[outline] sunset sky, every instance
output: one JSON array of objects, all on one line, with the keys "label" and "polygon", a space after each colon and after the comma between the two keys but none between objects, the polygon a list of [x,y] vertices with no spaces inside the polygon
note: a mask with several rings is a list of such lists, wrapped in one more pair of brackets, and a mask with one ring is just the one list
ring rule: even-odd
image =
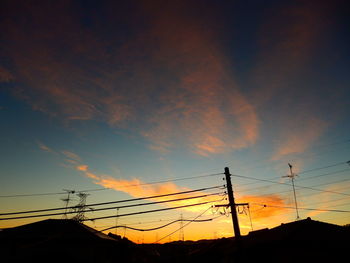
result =
[{"label": "sunset sky", "polygon": [[[293,192],[288,178],[281,178],[289,173],[288,163],[293,164],[293,171],[299,175],[295,180],[297,199],[300,208],[350,211],[350,123],[349,119],[350,105],[350,24],[344,1],[194,1],[68,1],[1,1],[0,8],[0,209],[1,213],[47,208],[63,207],[64,189],[90,190],[87,203],[105,202],[222,185],[224,167],[229,167],[232,174],[232,182],[237,202],[249,202],[253,228],[258,229],[296,220]],[[211,205],[201,206],[149,214],[86,222],[90,226],[102,229],[118,224],[142,228],[156,227],[180,218],[194,219]],[[215,218],[211,222],[191,224],[184,229],[185,239],[219,238],[233,236],[231,218],[220,214],[223,210],[210,209],[197,219]],[[87,213],[89,218],[171,207],[210,200],[217,204],[223,198],[219,195],[195,200],[133,208]],[[179,228],[180,222],[160,230],[144,233],[120,228],[117,232],[136,242],[154,242]],[[300,216],[342,225],[350,223],[350,213],[300,209]],[[242,234],[252,230],[247,211],[238,211]],[[45,218],[0,221],[0,228],[37,221]],[[220,192],[224,190],[215,189],[194,193],[189,196]],[[178,232],[160,242],[180,239]],[[161,184],[144,184],[166,180]],[[71,206],[79,201],[75,195]]]}]

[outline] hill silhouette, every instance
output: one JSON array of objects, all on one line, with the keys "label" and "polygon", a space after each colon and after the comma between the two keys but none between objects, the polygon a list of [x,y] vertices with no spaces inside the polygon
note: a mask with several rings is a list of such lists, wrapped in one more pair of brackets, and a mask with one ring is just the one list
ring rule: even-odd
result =
[{"label": "hill silhouette", "polygon": [[347,250],[350,239],[350,228],[308,219],[282,224],[274,228],[254,231],[243,237],[239,244],[235,238],[223,238],[214,240],[180,241],[163,244],[146,244],[138,245],[124,238],[112,234],[106,235],[73,220],[55,220],[51,219],[8,229],[0,230],[0,249],[2,262],[133,262],[243,262],[257,262],[263,260],[271,262],[343,262],[348,256]]}]

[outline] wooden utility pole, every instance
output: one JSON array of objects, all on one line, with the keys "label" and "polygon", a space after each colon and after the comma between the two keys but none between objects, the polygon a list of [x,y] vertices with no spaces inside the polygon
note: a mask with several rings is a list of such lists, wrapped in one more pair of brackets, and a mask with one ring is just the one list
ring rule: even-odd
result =
[{"label": "wooden utility pole", "polygon": [[226,181],[227,187],[227,192],[229,201],[229,205],[231,210],[231,214],[232,218],[233,226],[235,237],[237,240],[241,239],[241,235],[240,230],[237,213],[236,206],[233,193],[231,181],[231,175],[228,167],[226,167],[224,168]]}]

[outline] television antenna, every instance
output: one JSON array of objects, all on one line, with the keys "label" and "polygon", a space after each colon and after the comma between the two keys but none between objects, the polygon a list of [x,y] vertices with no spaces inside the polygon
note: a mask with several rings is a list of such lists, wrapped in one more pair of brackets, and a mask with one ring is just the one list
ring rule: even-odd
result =
[{"label": "television antenna", "polygon": [[290,174],[285,176],[282,176],[282,178],[290,178],[292,182],[293,191],[294,197],[295,206],[296,214],[297,215],[296,220],[299,220],[300,219],[298,211],[298,208],[296,195],[294,182],[294,178],[299,175],[296,174],[292,172],[294,171],[292,170],[293,166],[289,163],[288,164],[290,170]]}]

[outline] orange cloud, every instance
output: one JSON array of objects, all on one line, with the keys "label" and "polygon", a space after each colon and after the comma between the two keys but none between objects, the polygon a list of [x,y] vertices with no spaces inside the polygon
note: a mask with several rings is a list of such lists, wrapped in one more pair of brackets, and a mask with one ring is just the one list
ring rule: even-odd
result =
[{"label": "orange cloud", "polygon": [[154,116],[150,118],[151,127],[142,133],[151,141],[151,147],[165,152],[180,146],[186,146],[194,153],[204,156],[226,152],[250,146],[256,142],[259,132],[259,122],[255,109],[240,90],[227,66],[228,62],[215,41],[217,33],[200,24],[189,14],[176,5],[169,4],[158,8],[154,6],[150,10],[152,25],[149,34],[156,36],[159,48],[154,51],[153,60],[170,71],[176,80],[165,84],[160,96],[161,106]]},{"label": "orange cloud", "polygon": [[88,166],[86,165],[80,165],[76,167],[77,170],[85,172],[88,171]]},{"label": "orange cloud", "polygon": [[[265,219],[280,213],[284,213],[289,210],[282,207],[287,205],[286,204],[285,202],[280,196],[276,195],[265,195],[261,196],[257,195],[245,195],[247,196],[243,196],[239,199],[250,204],[252,217],[256,220]],[[265,204],[272,207],[266,207],[261,206],[261,204]]]},{"label": "orange cloud", "polygon": [[38,145],[41,150],[52,153],[57,153],[55,151],[50,148],[46,145],[40,142],[38,142]]},{"label": "orange cloud", "polygon": [[74,160],[75,161],[81,161],[80,155],[79,157],[77,154],[76,154],[70,151],[65,150],[61,152],[62,154],[66,156],[66,157]]},{"label": "orange cloud", "polygon": [[300,120],[294,123],[298,123],[298,127],[291,124],[287,125],[284,129],[276,149],[271,159],[274,160],[279,160],[289,155],[293,154],[297,154],[305,152],[322,134],[327,126],[327,125],[324,121],[314,118],[305,118],[307,119]]},{"label": "orange cloud", "polygon": [[[81,165],[76,167],[77,170],[82,172],[89,178],[93,179],[95,184],[97,184],[107,188],[126,193],[133,197],[141,197],[161,195],[166,194],[186,191],[190,191],[192,189],[185,187],[181,187],[171,182],[167,183],[149,185],[140,180],[135,178],[130,180],[122,179],[117,179],[110,176],[100,175],[95,174],[88,170],[88,165]],[[181,206],[201,203],[203,202],[218,201],[215,203],[220,203],[222,198],[216,195],[211,196],[207,196],[194,199],[182,200],[161,204],[171,207]],[[180,198],[186,198],[188,197],[205,195],[210,194],[207,192],[194,192],[196,193],[183,194],[176,196],[161,197],[152,199],[156,200],[170,200]],[[184,208],[181,208],[187,211],[193,212],[197,212],[202,211],[210,206],[212,204],[208,204]],[[221,192],[218,188],[215,192]]]},{"label": "orange cloud", "polygon": [[[150,148],[165,153],[177,147],[182,147],[202,156],[226,152],[251,146],[256,142],[259,132],[258,116],[254,107],[244,95],[236,83],[226,58],[217,40],[216,21],[205,20],[211,25],[201,23],[188,11],[193,3],[150,3],[146,1],[139,6],[147,24],[143,30],[137,30],[121,43],[116,45],[102,41],[98,32],[93,32],[81,27],[81,22],[77,16],[73,16],[69,6],[61,3],[56,3],[52,6],[27,6],[18,12],[39,14],[33,19],[16,19],[4,17],[7,22],[3,32],[11,45],[5,45],[7,53],[16,68],[16,80],[26,85],[26,89],[17,88],[15,93],[30,104],[35,109],[60,118],[67,122],[93,120],[103,121],[113,127],[122,127],[145,137],[150,141]],[[49,20],[45,15],[47,8],[55,10]],[[134,25],[128,18],[121,16],[125,23],[133,29]],[[115,21],[116,14],[109,13],[111,24],[120,22]],[[28,30],[28,26],[36,31]],[[141,14],[131,14],[137,16]]]}]

